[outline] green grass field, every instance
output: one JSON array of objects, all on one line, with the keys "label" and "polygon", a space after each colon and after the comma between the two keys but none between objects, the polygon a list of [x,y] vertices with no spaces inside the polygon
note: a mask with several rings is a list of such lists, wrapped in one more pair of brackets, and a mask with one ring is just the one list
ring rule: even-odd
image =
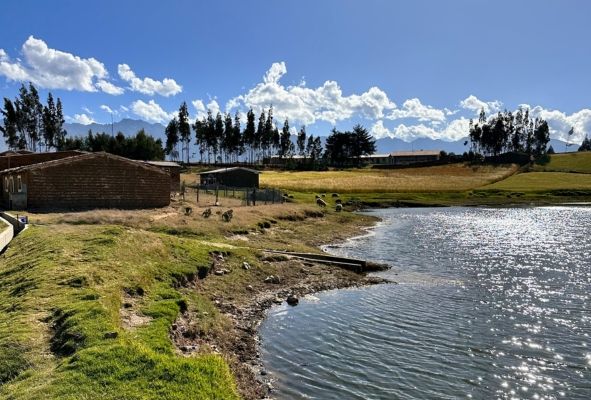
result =
[{"label": "green grass field", "polygon": [[[53,225],[32,227],[17,237],[0,260],[0,397],[14,399],[233,399],[238,398],[233,377],[226,363],[221,356],[210,353],[192,357],[177,356],[169,337],[169,329],[182,308],[200,309],[210,315],[202,324],[205,330],[221,321],[215,308],[196,293],[183,293],[175,284],[181,277],[195,272],[198,267],[209,265],[208,251],[214,248],[189,239],[177,240],[166,235],[108,225]],[[126,295],[146,323],[136,326],[125,326],[121,317]]]},{"label": "green grass field", "polygon": [[512,191],[525,191],[536,192],[560,190],[591,190],[591,174],[570,173],[558,172],[531,172],[529,173],[523,173],[514,175],[506,179],[484,187],[483,190],[494,189]]},{"label": "green grass field", "polygon": [[536,171],[559,172],[570,172],[591,173],[591,152],[574,152],[572,153],[556,154],[548,156],[550,161],[544,160],[540,163],[536,164],[535,169]]}]

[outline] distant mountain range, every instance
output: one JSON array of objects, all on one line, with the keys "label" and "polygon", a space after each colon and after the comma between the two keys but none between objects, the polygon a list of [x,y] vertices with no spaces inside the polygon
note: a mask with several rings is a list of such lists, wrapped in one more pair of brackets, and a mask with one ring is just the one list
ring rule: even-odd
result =
[{"label": "distant mountain range", "polygon": [[[421,138],[408,142],[395,138],[384,138],[376,140],[377,149],[377,153],[388,153],[396,151],[425,150],[442,150],[448,152],[453,152],[459,154],[469,150],[469,145],[463,145],[468,139],[467,137],[459,140],[450,142],[437,139]],[[121,132],[128,136],[133,135],[143,128],[148,134],[161,139],[165,144],[165,126],[159,123],[150,123],[142,120],[128,119],[121,119],[123,120],[113,123],[113,133]],[[87,125],[76,123],[66,123],[64,126],[67,131],[69,136],[83,136],[87,134],[89,129],[95,132],[100,132],[111,133],[111,124],[103,124],[95,123]],[[552,139],[550,144],[556,152],[564,152],[566,143],[560,140]],[[568,147],[568,151],[576,151],[579,145],[573,145]],[[295,135],[292,138],[295,144]]]},{"label": "distant mountain range", "polygon": [[154,137],[159,138],[165,141],[165,126],[159,123],[150,123],[142,120],[128,119],[122,119],[122,120],[114,123],[113,126],[110,124],[104,124],[94,123],[87,125],[76,123],[68,123],[64,124],[64,127],[68,133],[68,136],[85,136],[91,129],[93,133],[102,132],[110,134],[113,127],[113,132],[115,135],[119,132],[123,132],[126,136],[135,135],[139,130],[144,129],[146,133],[147,133]]}]

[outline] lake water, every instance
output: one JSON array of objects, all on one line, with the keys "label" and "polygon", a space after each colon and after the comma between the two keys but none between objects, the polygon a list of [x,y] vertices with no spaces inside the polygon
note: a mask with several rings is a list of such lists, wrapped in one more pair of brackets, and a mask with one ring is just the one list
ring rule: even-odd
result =
[{"label": "lake water", "polygon": [[473,208],[421,209],[390,209],[370,212],[384,220],[368,235],[329,250],[336,254],[387,262],[393,269],[380,274],[400,283],[326,292],[301,300],[297,307],[281,306],[272,309],[261,327],[263,362],[275,380],[275,398],[282,399],[448,399],[464,398],[591,399],[591,207],[542,207],[493,209]]}]

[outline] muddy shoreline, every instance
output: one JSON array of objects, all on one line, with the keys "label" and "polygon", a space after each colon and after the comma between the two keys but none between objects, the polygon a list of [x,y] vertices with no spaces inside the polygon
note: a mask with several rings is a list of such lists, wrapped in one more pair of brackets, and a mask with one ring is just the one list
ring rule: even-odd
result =
[{"label": "muddy shoreline", "polygon": [[[260,255],[260,266],[238,266],[229,267],[230,262],[225,262],[223,257],[216,256],[219,263],[218,268],[223,268],[229,274],[243,273],[258,274],[257,284],[240,281],[238,289],[232,293],[226,290],[212,290],[209,284],[225,277],[211,273],[204,279],[197,279],[186,283],[186,289],[207,294],[217,309],[228,322],[224,329],[216,329],[206,332],[195,332],[193,327],[199,324],[200,316],[188,310],[180,315],[171,329],[171,338],[179,354],[189,356],[193,354],[213,352],[221,355],[228,363],[235,377],[238,391],[243,399],[251,400],[273,397],[272,378],[264,368],[260,356],[258,328],[272,306],[284,303],[289,297],[292,302],[307,295],[329,290],[357,287],[392,282],[385,279],[364,273],[357,273],[338,266],[322,264],[265,252]],[[352,238],[367,234],[372,226],[348,226],[331,245],[318,242],[313,243],[313,247],[323,249]],[[260,269],[265,266],[272,267],[276,272],[275,279],[261,279]],[[239,268],[249,270],[235,271]]]},{"label": "muddy shoreline", "polygon": [[[220,295],[211,298],[218,310],[226,316],[231,323],[227,330],[222,332],[216,331],[204,336],[185,335],[190,329],[195,316],[188,312],[181,315],[177,320],[171,332],[172,339],[180,353],[186,355],[201,351],[219,353],[227,360],[235,376],[238,390],[244,399],[257,399],[270,397],[273,391],[272,380],[263,367],[259,350],[259,336],[258,329],[268,310],[274,305],[284,303],[290,295],[298,299],[307,295],[328,290],[357,287],[391,282],[379,277],[369,276],[365,273],[359,274],[335,266],[323,265],[294,260],[274,261],[290,269],[297,269],[297,273],[291,276],[286,276],[277,283],[269,283],[261,289],[252,289],[251,299],[244,301]],[[199,290],[201,282],[195,281],[194,290]]]}]

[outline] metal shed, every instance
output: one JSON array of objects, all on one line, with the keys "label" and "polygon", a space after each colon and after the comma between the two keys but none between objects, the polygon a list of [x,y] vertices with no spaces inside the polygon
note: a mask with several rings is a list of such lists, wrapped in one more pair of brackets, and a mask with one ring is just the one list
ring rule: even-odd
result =
[{"label": "metal shed", "polygon": [[200,173],[200,182],[201,186],[211,188],[217,186],[239,188],[259,188],[259,177],[260,171],[242,167],[228,167]]}]

